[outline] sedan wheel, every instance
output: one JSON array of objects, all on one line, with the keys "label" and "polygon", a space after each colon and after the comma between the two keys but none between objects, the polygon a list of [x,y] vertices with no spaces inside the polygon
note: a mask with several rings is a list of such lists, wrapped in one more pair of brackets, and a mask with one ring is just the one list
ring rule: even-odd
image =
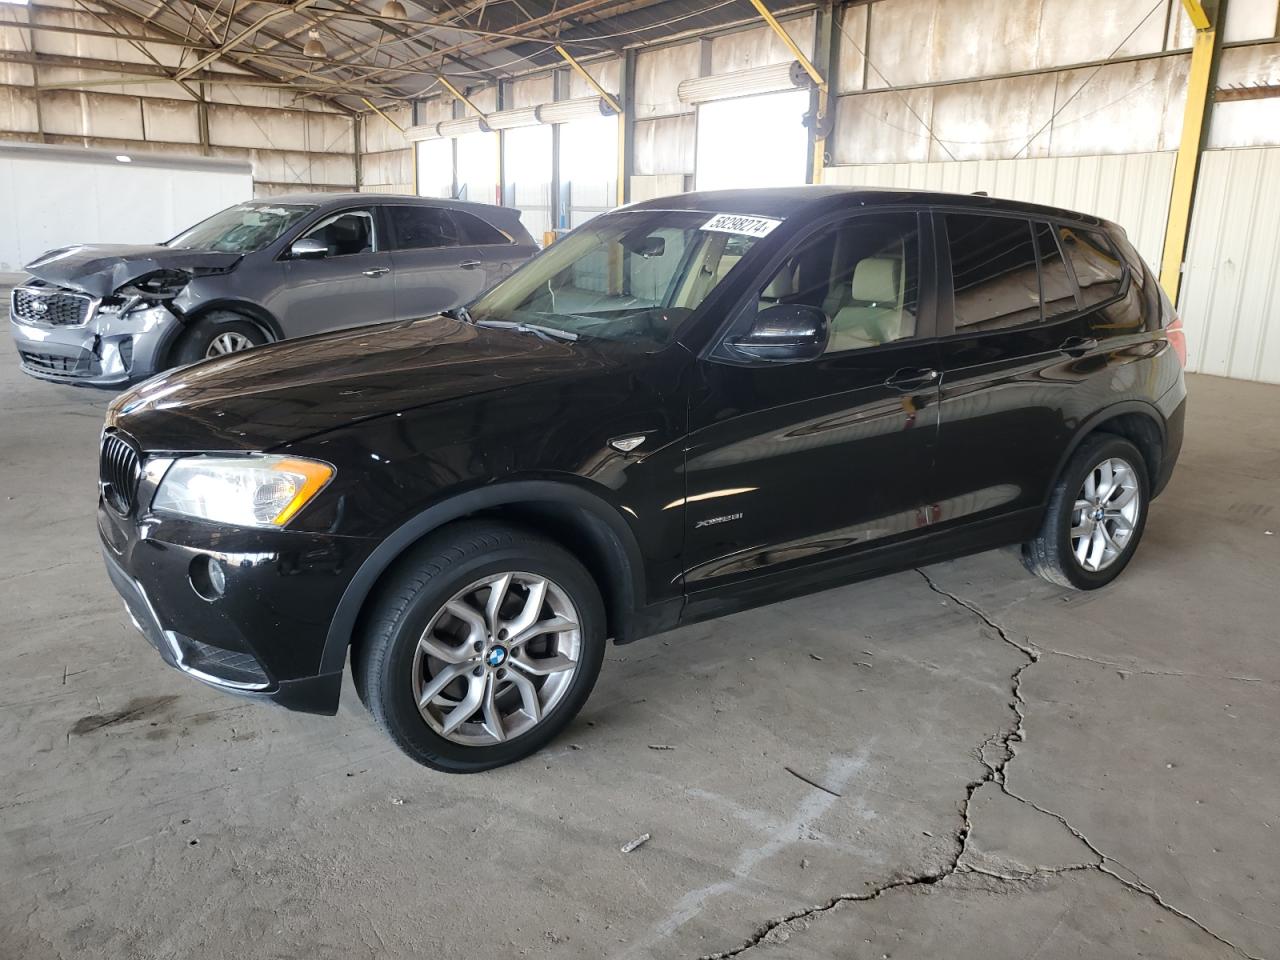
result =
[{"label": "sedan wheel", "polygon": [[255,345],[247,336],[241,333],[231,331],[219,334],[211,340],[206,350],[205,358],[213,358],[250,349]]},{"label": "sedan wheel", "polygon": [[548,578],[515,570],[479,579],[457,592],[432,619],[418,641],[412,667],[413,695],[423,719],[435,732],[455,743],[470,746],[492,745],[529,732],[559,705],[572,685],[579,665],[581,644],[578,612],[564,590]]}]

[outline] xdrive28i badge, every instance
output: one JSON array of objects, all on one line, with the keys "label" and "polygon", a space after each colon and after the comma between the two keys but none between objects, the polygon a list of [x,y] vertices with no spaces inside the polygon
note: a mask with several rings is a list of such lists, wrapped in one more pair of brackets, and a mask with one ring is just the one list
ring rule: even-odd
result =
[{"label": "xdrive28i badge", "polygon": [[705,519],[696,522],[695,529],[702,528],[738,520],[743,517],[743,512],[739,512]]}]

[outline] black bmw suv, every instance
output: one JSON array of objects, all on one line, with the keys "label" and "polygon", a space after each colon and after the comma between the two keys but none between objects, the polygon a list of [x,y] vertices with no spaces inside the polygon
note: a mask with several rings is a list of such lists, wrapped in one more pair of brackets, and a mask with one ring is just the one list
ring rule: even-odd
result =
[{"label": "black bmw suv", "polygon": [[169,372],[116,399],[102,435],[98,521],[108,572],[138,626],[168,663],[211,685],[311,712],[334,714],[348,656],[358,693],[382,728],[414,759],[443,771],[480,771],[527,756],[557,734],[588,699],[610,636],[618,643],[835,584],[1017,542],[1029,569],[1060,585],[1092,590],[1115,578],[1135,553],[1151,501],[1167,483],[1181,445],[1185,393],[1182,331],[1169,302],[1118,226],[1068,211],[972,196],[825,187],[698,193],[641,203],[592,219],[462,310],[283,343]]}]

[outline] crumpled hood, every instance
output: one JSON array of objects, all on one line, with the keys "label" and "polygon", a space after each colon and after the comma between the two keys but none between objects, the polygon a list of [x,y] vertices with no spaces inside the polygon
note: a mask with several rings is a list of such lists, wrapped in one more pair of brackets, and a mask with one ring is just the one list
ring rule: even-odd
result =
[{"label": "crumpled hood", "polygon": [[265,450],[339,427],[427,405],[520,386],[546,379],[601,371],[610,363],[597,351],[571,343],[548,342],[531,335],[482,327],[442,316],[362,327],[284,342],[170,371],[147,381],[112,401],[106,425],[119,427],[151,451]]},{"label": "crumpled hood", "polygon": [[241,258],[241,254],[189,249],[180,249],[157,245],[87,244],[55,249],[45,253],[24,267],[31,275],[52,284],[81,291],[95,297],[108,297],[121,287],[146,275],[163,269],[221,271],[229,269]]}]

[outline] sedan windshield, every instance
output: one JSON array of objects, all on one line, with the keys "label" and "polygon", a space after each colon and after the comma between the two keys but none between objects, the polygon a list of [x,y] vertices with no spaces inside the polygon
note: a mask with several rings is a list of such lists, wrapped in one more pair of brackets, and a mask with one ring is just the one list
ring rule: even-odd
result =
[{"label": "sedan windshield", "polygon": [[669,341],[684,320],[707,298],[758,239],[752,236],[706,228],[715,222],[707,212],[638,210],[601,216],[569,234],[469,307],[470,318],[480,325],[499,326],[559,339],[598,338],[659,346]]},{"label": "sedan windshield", "polygon": [[226,209],[190,228],[167,243],[169,247],[245,254],[261,249],[273,241],[292,225],[315,209],[313,204],[296,204],[246,203]]}]

